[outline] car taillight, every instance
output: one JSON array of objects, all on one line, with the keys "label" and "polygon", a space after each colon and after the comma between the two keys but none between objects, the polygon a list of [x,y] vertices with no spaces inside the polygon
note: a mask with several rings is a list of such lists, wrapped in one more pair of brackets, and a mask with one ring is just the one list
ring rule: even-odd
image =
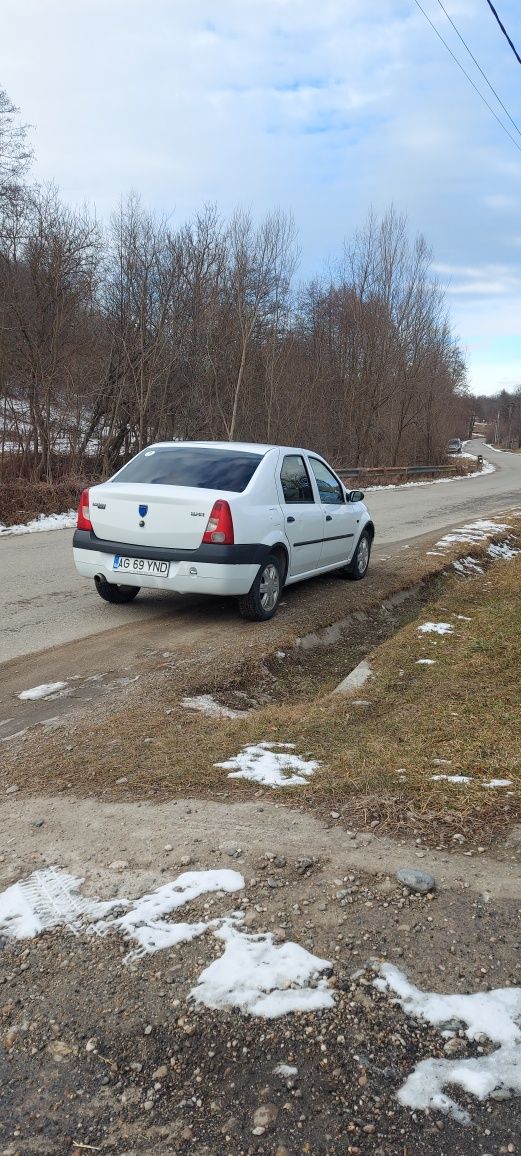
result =
[{"label": "car taillight", "polygon": [[217,500],[214,504],[210,515],[202,541],[205,543],[225,544],[230,545],[234,543],[234,533],[232,516],[229,504],[223,500]]},{"label": "car taillight", "polygon": [[92,531],[93,527],[90,518],[89,493],[89,489],[84,489],[81,495],[78,509],[77,522],[77,529],[84,530]]}]

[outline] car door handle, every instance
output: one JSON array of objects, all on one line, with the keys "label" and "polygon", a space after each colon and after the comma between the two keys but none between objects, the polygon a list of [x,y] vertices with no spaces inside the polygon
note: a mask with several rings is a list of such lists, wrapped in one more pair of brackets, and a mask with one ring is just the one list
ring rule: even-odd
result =
[{"label": "car door handle", "polygon": [[332,519],[332,515],[328,515],[330,514],[326,515],[326,521],[331,521]]},{"label": "car door handle", "polygon": [[295,517],[291,516],[288,516],[287,518],[287,522],[290,523],[294,523],[295,521]]}]

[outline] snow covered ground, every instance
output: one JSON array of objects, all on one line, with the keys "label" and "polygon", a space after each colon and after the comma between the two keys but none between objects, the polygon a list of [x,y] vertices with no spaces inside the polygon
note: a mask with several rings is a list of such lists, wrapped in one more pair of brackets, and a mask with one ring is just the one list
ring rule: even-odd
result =
[{"label": "snow covered ground", "polygon": [[[77,936],[119,934],[130,949],[121,966],[130,961],[135,968],[144,956],[160,952],[207,933],[224,949],[201,971],[187,994],[188,1001],[216,1010],[237,1009],[249,1016],[270,1020],[296,1012],[326,1011],[335,1007],[335,989],[327,982],[332,964],[293,941],[277,943],[270,932],[253,933],[244,929],[244,910],[233,910],[216,918],[207,915],[190,924],[169,918],[193,901],[212,893],[221,899],[245,891],[244,875],[229,869],[187,871],[134,901],[120,897],[105,901],[81,895],[81,880],[60,868],[46,868],[7,888],[0,896],[0,933],[9,940],[34,940],[44,932],[59,927]],[[412,1019],[419,1019],[439,1030],[444,1046],[445,1058],[427,1056],[405,1071],[405,1080],[395,1093],[401,1106],[412,1111],[443,1112],[465,1127],[473,1117],[445,1088],[460,1089],[480,1102],[521,1096],[521,988],[513,986],[460,994],[420,990],[395,964],[380,963],[373,965],[373,986]],[[290,1078],[294,1068],[283,1064],[276,1067],[277,1074]],[[474,1054],[461,1057],[471,1043]]]},{"label": "snow covered ground", "polygon": [[77,514],[76,510],[70,510],[65,513],[48,515],[40,514],[37,518],[26,523],[10,526],[0,523],[0,535],[5,536],[16,535],[62,529],[72,528],[76,526]]},{"label": "snow covered ground", "polygon": [[305,785],[310,777],[321,765],[317,760],[305,759],[292,753],[295,744],[287,743],[261,742],[259,744],[246,746],[233,758],[213,765],[230,771],[229,778],[246,779],[270,787]]},{"label": "snow covered ground", "polygon": [[521,1095],[521,987],[511,987],[470,994],[440,994],[422,991],[413,985],[401,971],[392,964],[385,963],[379,967],[379,976],[374,982],[377,989],[393,994],[407,1015],[419,1018],[439,1029],[444,1039],[457,1041],[459,1032],[481,1044],[490,1043],[499,1045],[495,1051],[470,1058],[425,1059],[418,1064],[398,1093],[398,1099],[401,1104],[414,1110],[438,1110],[451,1115],[462,1124],[470,1124],[470,1114],[443,1090],[447,1085],[455,1086],[483,1101],[492,1096],[497,1099]]},{"label": "snow covered ground", "polygon": [[431,633],[442,635],[446,635],[452,633],[454,629],[453,625],[449,623],[443,622],[433,623],[435,622],[426,622],[418,627],[418,632],[426,634]]},{"label": "snow covered ground", "polygon": [[65,681],[38,685],[20,692],[17,697],[22,701],[31,700],[46,699],[58,696],[60,692],[64,691],[69,684]]},{"label": "snow covered ground", "polygon": [[244,913],[236,911],[222,918],[209,918],[192,923],[167,921],[166,917],[200,896],[211,893],[232,894],[245,888],[245,880],[240,873],[230,869],[189,871],[133,902],[124,898],[105,901],[83,897],[80,892],[81,880],[55,867],[34,872],[29,878],[10,887],[0,895],[0,933],[15,940],[34,939],[46,930],[61,926],[75,933],[105,935],[111,932],[119,933],[132,947],[123,962],[135,962],[146,955],[174,947],[209,932],[224,945],[224,953],[202,971],[188,998],[214,1009],[234,1007],[255,1016],[271,1019],[297,1011],[309,1011],[333,1006],[333,995],[323,974],[331,971],[331,964],[293,942],[275,943],[270,933],[250,934],[241,929]]}]

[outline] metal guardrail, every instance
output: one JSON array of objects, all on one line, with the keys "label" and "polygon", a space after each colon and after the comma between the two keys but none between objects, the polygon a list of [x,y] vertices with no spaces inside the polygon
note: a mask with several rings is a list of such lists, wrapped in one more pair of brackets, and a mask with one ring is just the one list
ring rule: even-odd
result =
[{"label": "metal guardrail", "polygon": [[[368,478],[380,475],[402,475],[409,477],[428,475],[458,475],[458,471],[454,471],[454,465],[415,465],[411,466],[354,467],[342,466],[336,466],[336,472],[341,476],[360,478]],[[484,458],[480,454],[475,465],[479,471],[482,467]],[[464,476],[467,471],[462,471],[458,476]]]}]

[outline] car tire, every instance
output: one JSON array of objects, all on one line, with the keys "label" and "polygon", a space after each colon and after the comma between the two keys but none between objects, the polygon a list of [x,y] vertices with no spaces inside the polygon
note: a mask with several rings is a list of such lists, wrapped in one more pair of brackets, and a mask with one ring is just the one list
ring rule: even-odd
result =
[{"label": "car tire", "polygon": [[275,615],[278,607],[282,591],[283,581],[281,564],[277,556],[270,554],[266,561],[262,564],[249,592],[239,598],[239,611],[243,618],[255,621],[267,621]]},{"label": "car tire", "polygon": [[122,585],[111,583],[100,577],[95,577],[95,583],[96,589],[100,597],[107,602],[114,604],[123,604],[131,602],[137,595],[140,590],[139,586]]},{"label": "car tire", "polygon": [[363,531],[358,541],[352,560],[344,569],[345,576],[351,580],[360,580],[365,577],[368,569],[372,543],[372,539],[370,535],[367,531]]}]

